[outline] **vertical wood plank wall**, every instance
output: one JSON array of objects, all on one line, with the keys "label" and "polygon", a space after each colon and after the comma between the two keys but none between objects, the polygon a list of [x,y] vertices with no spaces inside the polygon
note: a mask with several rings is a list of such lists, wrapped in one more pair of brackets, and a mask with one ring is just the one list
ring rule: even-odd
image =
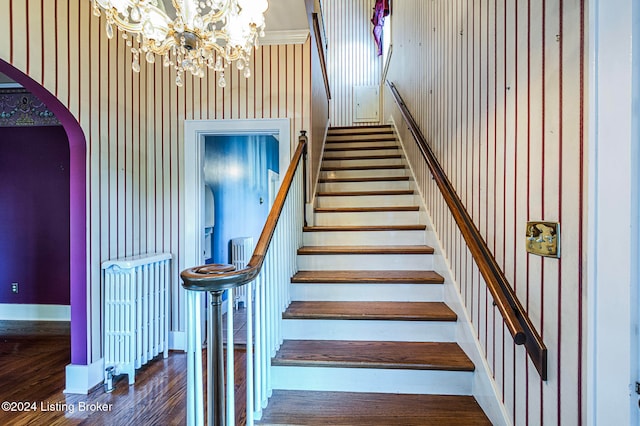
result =
[{"label": "vertical wood plank wall", "polygon": [[[324,81],[322,68],[320,60],[320,54],[317,47],[316,35],[313,29],[313,23],[310,21],[310,26],[311,60],[311,119],[310,140],[313,142],[310,147],[309,156],[309,160],[311,165],[310,172],[310,190],[308,194],[310,200],[315,194],[316,185],[322,160],[324,144],[324,140],[329,123],[329,109],[330,103]],[[315,1],[311,0],[306,0],[307,11],[309,15],[315,11]]]},{"label": "vertical wood plank wall", "polygon": [[[574,0],[405,0],[393,3],[392,20],[393,57],[387,78],[395,83],[462,199],[548,348],[548,381],[542,382],[522,347],[515,346],[497,311],[453,219],[426,169],[416,166],[426,202],[466,308],[502,399],[515,425],[575,425],[584,424],[584,354],[585,346],[583,298],[585,193],[584,123],[585,111],[585,2]],[[528,255],[525,250],[525,224],[529,219],[561,222],[561,259],[554,259]],[[410,138],[389,95],[385,100],[385,116],[393,115],[405,141]]]},{"label": "vertical wood plank wall", "polygon": [[326,28],[328,49],[327,56],[327,66],[332,98],[330,102],[329,114],[331,126],[369,125],[372,123],[354,123],[354,98],[353,87],[360,86],[380,85],[381,76],[381,61],[378,57],[376,47],[372,33],[373,27],[370,21],[373,14],[374,0],[322,0]]},{"label": "vertical wood plank wall", "polygon": [[0,57],[31,77],[60,99],[78,120],[87,140],[87,253],[89,316],[88,363],[101,358],[100,319],[100,265],[104,260],[150,252],[169,252],[173,254],[173,287],[171,330],[184,331],[183,292],[179,284],[179,273],[183,263],[182,181],[181,177],[184,155],[183,120],[263,118],[291,118],[292,145],[297,144],[298,131],[310,129],[311,56],[309,39],[304,44],[264,46],[255,51],[251,63],[252,78],[245,80],[237,70],[227,73],[227,87],[223,90],[216,85],[215,73],[209,72],[204,79],[186,78],[185,88],[177,88],[174,83],[175,75],[158,60],[152,65],[142,62],[140,74],[131,72],[131,55],[125,40],[118,35],[111,41],[107,39],[104,28],[105,20],[92,15],[89,0],[0,0],[0,8],[5,11],[0,19]]}]

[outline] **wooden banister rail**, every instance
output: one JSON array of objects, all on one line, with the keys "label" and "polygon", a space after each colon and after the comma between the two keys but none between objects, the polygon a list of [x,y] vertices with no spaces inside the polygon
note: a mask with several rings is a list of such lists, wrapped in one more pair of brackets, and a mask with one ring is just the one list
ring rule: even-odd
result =
[{"label": "wooden banister rail", "polygon": [[444,199],[447,204],[484,279],[515,343],[519,345],[524,345],[542,380],[547,380],[547,349],[542,340],[501,269],[456,192],[403,100],[394,84],[387,81],[390,90],[412,135],[416,142]]},{"label": "wooden banister rail", "polygon": [[327,98],[331,100],[331,95],[326,62],[325,53],[325,49],[323,43],[323,36],[324,32],[321,30],[320,23],[320,19],[318,13],[313,12],[312,15],[314,33],[322,72]]},{"label": "wooden banister rail", "polygon": [[269,215],[266,220],[265,225],[250,260],[245,269],[228,272],[220,272],[216,269],[212,270],[210,265],[205,265],[189,268],[181,272],[181,277],[184,281],[183,286],[186,290],[203,291],[220,291],[241,286],[255,279],[261,270],[267,250],[272,239],[279,218],[282,212],[286,198],[293,181],[295,172],[301,160],[306,162],[307,146],[307,140],[306,131],[302,131],[297,148],[285,175]]}]

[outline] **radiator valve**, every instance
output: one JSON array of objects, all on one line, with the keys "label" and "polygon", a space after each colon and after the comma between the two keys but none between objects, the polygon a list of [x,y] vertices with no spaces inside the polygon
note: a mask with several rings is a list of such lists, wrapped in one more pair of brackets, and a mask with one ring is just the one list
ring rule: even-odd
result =
[{"label": "radiator valve", "polygon": [[110,366],[105,369],[105,379],[104,386],[105,392],[109,393],[113,391],[114,389],[114,381],[115,373],[114,375],[115,368],[114,366]]}]

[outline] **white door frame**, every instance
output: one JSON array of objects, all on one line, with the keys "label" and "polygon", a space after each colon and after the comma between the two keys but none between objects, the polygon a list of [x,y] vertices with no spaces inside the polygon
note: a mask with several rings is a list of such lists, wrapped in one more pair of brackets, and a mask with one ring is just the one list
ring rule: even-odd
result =
[{"label": "white door frame", "polygon": [[587,381],[586,416],[588,425],[637,425],[640,420],[640,413],[634,384],[639,378],[638,306],[639,302],[638,282],[640,278],[639,259],[640,148],[640,11],[636,0],[589,0],[588,44],[589,48],[589,134],[589,147],[588,218],[587,287],[586,291],[588,340],[587,351]]},{"label": "white door frame", "polygon": [[182,213],[184,227],[182,240],[184,245],[183,256],[181,260],[180,270],[191,267],[200,265],[204,262],[203,255],[204,236],[202,232],[204,212],[203,182],[204,146],[204,136],[217,135],[231,135],[270,134],[275,136],[279,141],[279,170],[287,170],[291,157],[291,128],[290,119],[285,119],[243,120],[185,120],[184,168],[184,195]]}]

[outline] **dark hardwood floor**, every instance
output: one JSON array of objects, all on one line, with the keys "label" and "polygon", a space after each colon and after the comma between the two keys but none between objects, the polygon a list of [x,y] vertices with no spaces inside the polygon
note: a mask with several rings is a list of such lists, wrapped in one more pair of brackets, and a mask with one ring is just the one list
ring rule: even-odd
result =
[{"label": "dark hardwood floor", "polygon": [[[65,379],[65,366],[70,363],[70,339],[68,323],[32,323],[20,321],[0,321],[0,402],[14,403],[12,408],[23,408],[17,411],[0,410],[0,426],[45,425],[110,425],[186,425],[186,355],[182,352],[170,352],[168,359],[158,357],[137,371],[135,385],[128,386],[126,377],[117,382],[114,392],[106,393],[101,385],[87,395],[67,395],[63,394]],[[467,425],[490,424],[472,397],[452,397],[433,395],[396,395],[319,392],[275,391],[268,407],[260,424],[281,425],[301,424],[312,425],[386,426]],[[243,342],[236,341],[235,359],[236,425],[246,425],[245,408],[246,382],[244,378],[245,355]],[[243,318],[241,314],[234,325],[238,332],[244,327]],[[204,384],[206,389],[206,351],[203,351]]]},{"label": "dark hardwood floor", "polygon": [[[126,377],[116,383],[116,389],[109,394],[100,386],[87,395],[67,395],[63,393],[65,381],[65,366],[70,363],[70,340],[68,323],[29,323],[21,321],[0,321],[0,402],[18,403],[28,402],[30,410],[14,411],[0,410],[0,425],[182,425],[186,423],[186,355],[182,352],[170,352],[168,359],[158,357],[137,371],[135,385],[128,387]],[[245,359],[243,350],[236,350],[236,400],[237,424],[243,424],[244,415],[239,415],[244,409],[245,384],[242,373]]]}]

